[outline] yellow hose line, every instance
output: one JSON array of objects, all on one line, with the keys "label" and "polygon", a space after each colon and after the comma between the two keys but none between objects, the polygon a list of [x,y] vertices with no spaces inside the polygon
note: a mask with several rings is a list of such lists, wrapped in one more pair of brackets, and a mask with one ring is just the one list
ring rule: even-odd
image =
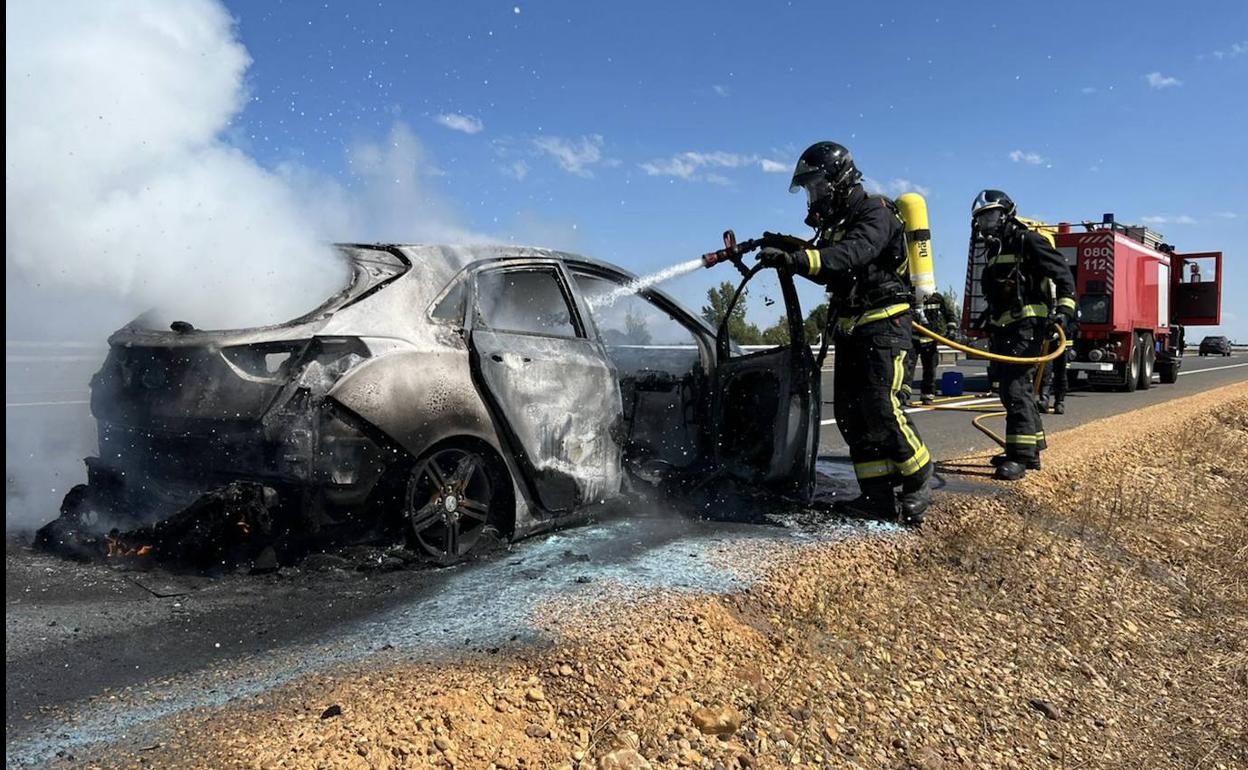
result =
[{"label": "yellow hose line", "polygon": [[1003,363],[1018,364],[1038,364],[1047,362],[1055,359],[1065,351],[1065,344],[1067,340],[1064,330],[1059,324],[1054,327],[1058,330],[1059,340],[1055,350],[1039,357],[1016,357],[993,353],[962,344],[949,339],[915,322],[912,327],[922,335],[974,357],[986,359]]},{"label": "yellow hose line", "polygon": [[983,414],[973,419],[972,422],[973,426],[993,440],[1004,449],[1006,444],[1005,438],[981,424],[981,420],[991,417],[1007,416],[1007,412],[1002,411],[991,413]]},{"label": "yellow hose line", "polygon": [[[1050,343],[1046,340],[1042,349],[1042,355],[1038,357],[1014,357],[985,351],[953,341],[915,322],[912,327],[924,336],[974,357],[982,358],[1003,363],[1018,364],[1038,364],[1034,387],[1037,394],[1039,393],[1045,365],[1064,353],[1067,339],[1062,326],[1055,325],[1059,338],[1053,352],[1048,352]],[[1006,412],[997,410],[979,415],[972,420],[973,426],[986,435],[1003,448],[1006,444],[1004,437],[983,425],[981,421],[994,417],[1007,416]],[[961,407],[956,405],[940,406],[928,404],[927,409],[954,411],[984,411],[978,405]]]}]

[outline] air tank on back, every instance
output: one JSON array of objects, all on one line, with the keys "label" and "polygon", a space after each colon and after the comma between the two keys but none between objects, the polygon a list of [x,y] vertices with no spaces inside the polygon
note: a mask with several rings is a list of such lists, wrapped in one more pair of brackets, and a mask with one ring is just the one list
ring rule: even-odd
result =
[{"label": "air tank on back", "polygon": [[899,212],[905,224],[908,247],[909,272],[914,289],[916,303],[922,303],[926,297],[936,291],[932,248],[927,206],[924,197],[912,191],[900,196],[896,201]]}]

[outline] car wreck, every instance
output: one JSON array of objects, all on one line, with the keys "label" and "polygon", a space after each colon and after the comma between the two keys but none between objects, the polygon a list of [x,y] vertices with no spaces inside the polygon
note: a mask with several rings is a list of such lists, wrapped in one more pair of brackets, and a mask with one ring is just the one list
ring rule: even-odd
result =
[{"label": "car wreck", "polygon": [[764,350],[742,351],[729,338],[726,321],[718,330],[621,268],[573,254],[536,248],[350,244],[337,247],[353,269],[349,286],[310,313],[284,324],[243,330],[203,331],[181,321],[162,331],[133,323],[110,336],[108,357],[91,382],[91,411],[98,423],[99,455],[85,459],[89,478],[67,498],[61,523],[40,537],[48,547],[96,528],[135,553],[137,527],[168,519],[228,484],[253,484],[268,539],[292,547],[326,538],[355,541],[401,534],[411,548],[442,564],[460,560],[489,539],[510,540],[587,517],[597,507],[647,485],[669,491],[730,487],[804,501],[812,494],[819,422],[819,379],[791,277],[778,273],[791,342]]}]

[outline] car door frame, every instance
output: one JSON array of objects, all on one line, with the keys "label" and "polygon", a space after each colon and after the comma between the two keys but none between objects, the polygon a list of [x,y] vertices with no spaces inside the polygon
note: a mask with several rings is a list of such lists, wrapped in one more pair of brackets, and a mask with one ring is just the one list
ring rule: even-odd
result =
[{"label": "car door frame", "polygon": [[[621,487],[617,482],[598,494],[590,494],[583,488],[578,488],[576,500],[566,505],[566,490],[554,489],[550,465],[560,459],[548,455],[533,457],[533,441],[526,442],[522,436],[531,436],[532,431],[519,429],[518,421],[525,417],[503,407],[501,397],[494,392],[498,382],[491,383],[486,367],[499,362],[494,356],[505,355],[497,351],[484,351],[490,358],[488,364],[477,341],[487,335],[517,337],[523,340],[544,340],[546,349],[563,342],[581,348],[577,353],[584,360],[595,359],[606,378],[597,385],[604,386],[609,379],[609,391],[602,394],[604,403],[610,405],[601,417],[602,438],[616,443],[614,468],[605,470],[619,477],[623,473],[618,450],[618,433],[623,417],[616,372],[589,317],[586,305],[562,260],[544,257],[504,258],[485,260],[471,267],[467,286],[464,324],[473,381],[495,423],[500,441],[510,453],[520,474],[520,482],[537,512],[546,517],[574,515],[592,505],[619,496]],[[479,278],[487,272],[553,272],[568,308],[576,337],[484,328],[479,325]],[[519,353],[519,360],[529,364],[528,358]],[[573,383],[562,382],[564,391]]]},{"label": "car door frame", "polygon": [[[732,356],[733,344],[728,333],[728,323],[746,287],[765,268],[760,264],[750,269],[737,286],[715,335],[715,372],[712,389],[716,460],[722,470],[742,482],[761,486],[772,491],[807,502],[813,495],[821,425],[821,377],[806,338],[800,303],[792,275],[784,271],[777,270],[789,325],[790,341],[773,349]],[[783,426],[784,432],[775,434],[768,467],[764,470],[755,466],[742,469],[724,456],[726,421],[726,390],[733,379],[760,368],[778,372],[782,386],[788,391],[779,402],[777,426]]]}]

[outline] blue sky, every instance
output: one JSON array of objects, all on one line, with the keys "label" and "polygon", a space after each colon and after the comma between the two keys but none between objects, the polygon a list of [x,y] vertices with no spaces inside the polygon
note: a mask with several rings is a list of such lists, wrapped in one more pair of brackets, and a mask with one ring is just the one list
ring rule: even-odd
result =
[{"label": "blue sky", "polygon": [[[425,181],[446,212],[470,230],[583,252],[645,273],[712,249],[727,226],[745,237],[769,229],[805,234],[803,197],[787,193],[788,176],[798,152],[815,140],[830,139],[849,145],[865,174],[892,194],[917,187],[929,196],[940,286],[963,284],[970,200],[983,187],[1002,187],[1014,196],[1024,214],[1050,220],[1096,219],[1112,210],[1120,221],[1148,222],[1181,251],[1223,250],[1226,258],[1225,330],[1248,340],[1248,271],[1242,266],[1248,253],[1248,2],[1174,2],[1009,4],[955,3],[531,3],[227,3],[253,61],[246,78],[251,100],[231,130],[231,139],[267,166],[294,162],[349,180],[346,149],[354,142],[382,140],[399,120],[422,142]],[[709,284],[730,277],[722,267],[676,280],[667,288],[697,309]]]}]

